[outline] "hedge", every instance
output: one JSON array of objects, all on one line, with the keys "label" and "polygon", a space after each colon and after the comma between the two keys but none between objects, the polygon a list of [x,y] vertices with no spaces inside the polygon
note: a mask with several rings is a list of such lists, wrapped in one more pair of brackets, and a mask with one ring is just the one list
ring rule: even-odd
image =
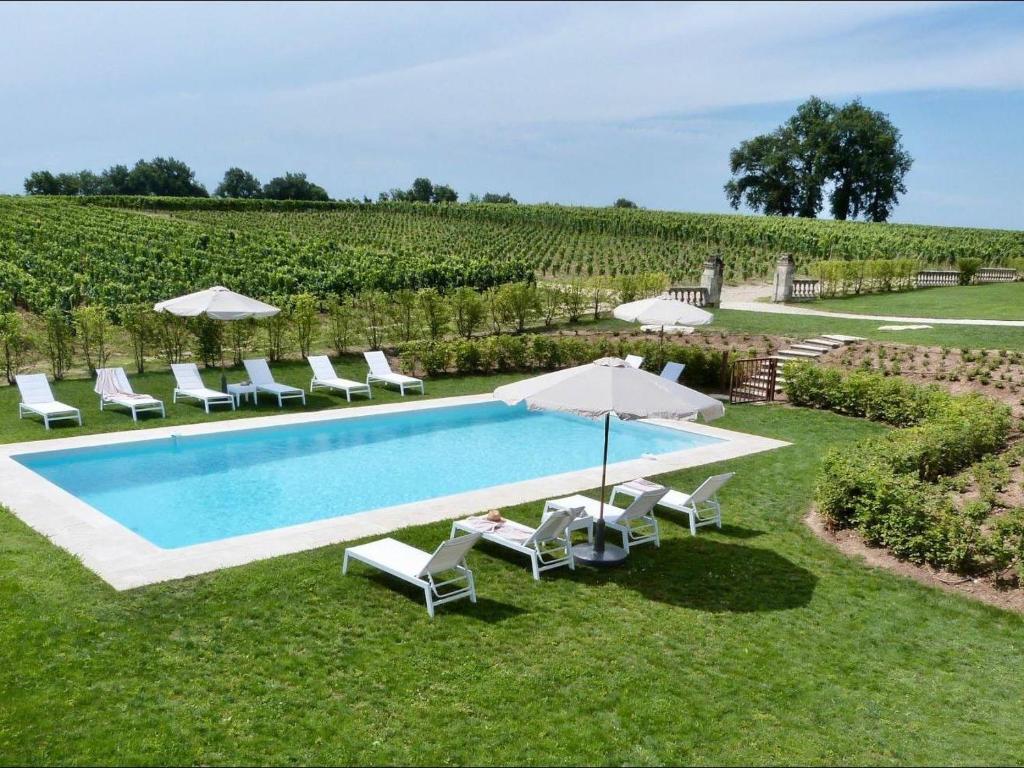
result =
[{"label": "hedge", "polygon": [[447,373],[474,374],[493,372],[540,371],[575,366],[608,356],[624,357],[630,353],[645,357],[643,368],[658,374],[668,361],[680,362],[686,366],[680,382],[699,389],[714,390],[721,388],[727,359],[723,352],[704,346],[640,339],[602,337],[531,335],[497,335],[478,339],[409,342],[398,348],[403,368],[410,373],[421,373],[431,376]]},{"label": "hedge", "polygon": [[960,572],[977,572],[1005,559],[1006,546],[1020,547],[998,531],[990,535],[981,528],[985,517],[958,509],[949,493],[937,482],[1004,448],[1012,425],[1009,407],[975,394],[954,396],[933,386],[919,386],[905,380],[861,372],[845,375],[834,369],[803,363],[787,365],[785,390],[792,403],[875,419],[899,427],[886,435],[832,451],[825,455],[815,494],[817,509],[833,528],[855,528],[869,543],[884,546],[898,557]]}]

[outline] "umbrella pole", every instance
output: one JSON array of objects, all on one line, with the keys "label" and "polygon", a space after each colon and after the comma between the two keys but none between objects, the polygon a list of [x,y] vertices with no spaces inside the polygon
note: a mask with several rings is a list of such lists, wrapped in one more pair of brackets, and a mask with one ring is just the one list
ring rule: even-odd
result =
[{"label": "umbrella pole", "polygon": [[604,502],[606,491],[606,473],[608,456],[610,417],[610,413],[605,415],[603,461],[599,515],[595,531],[595,541],[594,548],[596,552],[603,552],[605,549],[605,522],[603,516]]},{"label": "umbrella pole", "polygon": [[221,380],[221,390],[223,393],[227,393],[227,385],[226,374],[224,364],[224,340],[222,335],[221,335],[219,347],[219,352]]}]

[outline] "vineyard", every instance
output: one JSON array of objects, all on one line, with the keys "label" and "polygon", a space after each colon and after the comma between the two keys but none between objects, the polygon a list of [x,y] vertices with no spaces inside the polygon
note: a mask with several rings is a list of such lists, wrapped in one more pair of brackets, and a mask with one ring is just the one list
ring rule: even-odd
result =
[{"label": "vineyard", "polygon": [[695,282],[708,255],[719,252],[725,260],[727,281],[769,276],[779,252],[792,251],[801,265],[820,259],[914,258],[925,264],[946,264],[962,258],[981,258],[985,265],[999,265],[1024,256],[1024,232],[1008,231],[553,206],[308,203],[172,198],[0,198],[0,295],[36,312],[56,304],[66,308],[92,302],[108,305],[156,300],[218,283],[255,296],[309,293],[322,297],[364,290],[434,287],[442,290],[463,285],[481,288],[536,276],[566,277],[664,272],[675,281]]}]

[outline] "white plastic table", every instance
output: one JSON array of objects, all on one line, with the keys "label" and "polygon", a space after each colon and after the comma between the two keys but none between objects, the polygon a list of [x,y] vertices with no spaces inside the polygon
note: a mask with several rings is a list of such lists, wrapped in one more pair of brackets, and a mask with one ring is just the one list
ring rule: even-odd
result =
[{"label": "white plastic table", "polygon": [[251,384],[234,383],[227,386],[227,392],[234,397],[236,407],[240,406],[241,397],[244,396],[247,402],[251,394],[254,405],[258,405],[258,389],[255,385]]}]

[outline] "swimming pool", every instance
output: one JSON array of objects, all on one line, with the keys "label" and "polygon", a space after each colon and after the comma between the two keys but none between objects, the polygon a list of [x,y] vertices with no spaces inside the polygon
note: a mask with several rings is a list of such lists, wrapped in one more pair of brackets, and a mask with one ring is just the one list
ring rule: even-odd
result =
[{"label": "swimming pool", "polygon": [[[562,414],[533,412],[495,402],[478,403],[190,436],[171,436],[116,445],[14,455],[16,461],[158,547],[174,549],[388,507],[586,469],[601,464],[602,423]],[[676,428],[613,420],[608,462],[613,463],[721,444],[723,439]]]}]

